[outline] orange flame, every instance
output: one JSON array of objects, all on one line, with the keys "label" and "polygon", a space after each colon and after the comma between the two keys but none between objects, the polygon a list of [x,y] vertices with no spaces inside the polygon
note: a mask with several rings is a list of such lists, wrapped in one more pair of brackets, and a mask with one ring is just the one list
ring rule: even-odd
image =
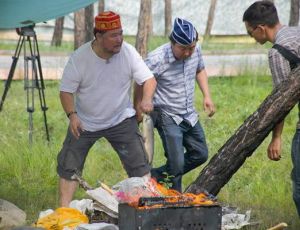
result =
[{"label": "orange flame", "polygon": [[[161,184],[157,183],[155,179],[151,179],[151,183],[155,188],[159,194],[163,197],[164,197],[164,201],[170,204],[171,203],[178,204],[178,206],[181,206],[181,204],[185,206],[204,206],[217,205],[216,201],[210,198],[204,193],[197,194],[189,193],[181,193],[177,191],[172,189],[168,189]],[[130,205],[138,209],[142,209],[159,208],[164,207],[164,204],[156,204],[149,206],[145,206],[139,207],[136,201],[130,204]],[[134,199],[137,200],[139,199]]]}]

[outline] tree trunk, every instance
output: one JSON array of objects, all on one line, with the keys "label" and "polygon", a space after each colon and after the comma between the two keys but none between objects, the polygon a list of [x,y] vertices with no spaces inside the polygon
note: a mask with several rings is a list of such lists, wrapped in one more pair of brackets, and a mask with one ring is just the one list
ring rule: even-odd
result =
[{"label": "tree trunk", "polygon": [[52,39],[51,44],[51,46],[57,46],[55,47],[61,46],[63,34],[64,17],[59,17],[61,18],[57,18],[55,22],[55,26]]},{"label": "tree trunk", "polygon": [[141,0],[140,11],[139,16],[138,27],[138,31],[137,33],[135,47],[142,57],[145,57],[147,54],[147,46],[149,37],[150,29],[150,24],[151,4],[151,0]]},{"label": "tree trunk", "polygon": [[87,42],[93,40],[94,36],[93,32],[94,24],[94,5],[92,4],[85,8],[85,32],[86,30],[85,37],[85,42]]},{"label": "tree trunk", "polygon": [[198,193],[204,190],[216,196],[221,189],[230,179],[233,175],[244,163],[247,157],[250,157],[256,149],[268,135],[272,130],[276,124],[283,120],[289,112],[300,99],[300,66],[296,69],[290,74],[290,78],[277,87],[263,102],[255,112],[245,120],[244,124],[240,126],[233,136],[223,145],[201,172],[198,177],[186,190],[186,192]]},{"label": "tree trunk", "polygon": [[76,49],[85,43],[85,10],[84,8],[74,13],[74,49]]},{"label": "tree trunk", "polygon": [[153,35],[153,24],[152,9],[152,0],[150,0],[149,7],[149,13],[148,18],[149,16],[148,32],[148,40],[149,38],[149,37]]},{"label": "tree trunk", "polygon": [[290,14],[289,25],[290,26],[298,26],[299,22],[299,14],[300,0],[291,0]]},{"label": "tree trunk", "polygon": [[216,6],[217,2],[217,0],[211,0],[210,8],[209,10],[207,22],[206,27],[205,33],[204,35],[205,39],[209,38],[210,37],[213,24],[215,11]]},{"label": "tree trunk", "polygon": [[103,0],[99,0],[98,3],[98,14],[102,13],[103,11],[104,13],[105,7],[105,1]]},{"label": "tree trunk", "polygon": [[171,32],[172,20],[172,0],[165,0],[165,36],[167,37],[169,36]]}]

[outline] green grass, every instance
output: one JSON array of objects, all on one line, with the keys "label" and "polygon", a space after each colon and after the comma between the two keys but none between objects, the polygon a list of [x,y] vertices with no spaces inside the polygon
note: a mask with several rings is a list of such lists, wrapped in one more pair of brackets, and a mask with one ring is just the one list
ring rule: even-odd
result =
[{"label": "green grass", "polygon": [[[200,37],[199,41],[202,47],[203,52],[208,54],[213,53],[243,53],[247,52],[256,53],[266,53],[268,48],[272,45],[268,44],[262,46],[254,41],[255,40],[251,38],[246,36],[214,36],[206,40],[204,40]],[[38,40],[40,52],[43,54],[59,54],[59,53],[63,54],[72,52],[74,48],[74,42],[70,41],[63,41],[61,47],[53,47],[48,44],[51,42],[39,41]],[[160,36],[150,36],[148,44],[148,50],[151,51],[163,44],[169,41],[168,37]],[[17,42],[16,40],[1,40],[0,45],[0,50],[15,50]],[[124,36],[124,40],[133,45],[134,47],[136,36]]]},{"label": "green grass", "polygon": [[[51,46],[50,47],[49,42],[41,41],[38,40],[39,50],[41,54],[47,53],[48,54],[64,54],[72,52],[74,48],[74,44],[73,42],[63,41],[61,46],[59,47]],[[13,51],[15,50],[18,42],[17,40],[0,40],[0,51],[10,50]]]},{"label": "green grass", "polygon": [[[56,169],[56,157],[62,145],[67,128],[68,122],[59,102],[58,81],[46,81],[46,99],[49,109],[47,113],[51,142],[46,142],[44,124],[37,97],[35,99],[35,111],[33,115],[33,145],[28,145],[28,114],[26,110],[26,97],[22,81],[13,81],[0,115],[0,198],[10,201],[26,211],[29,224],[35,221],[40,211],[50,208],[58,208],[58,193]],[[264,229],[283,221],[289,223],[289,229],[300,229],[300,225],[292,199],[290,173],[292,167],[290,155],[291,141],[297,120],[297,112],[295,108],[287,117],[283,135],[283,157],[278,163],[268,160],[266,151],[270,138],[268,137],[224,187],[218,195],[220,203],[239,207],[243,211],[251,209],[253,219],[262,222],[258,229]],[[197,88],[195,105],[200,114],[200,119],[206,134],[210,157],[218,151],[226,141],[234,133],[247,117],[253,113],[272,89],[270,77],[262,73],[254,73],[241,67],[242,76],[236,77],[226,77],[210,78],[209,82],[213,99],[217,108],[217,112],[213,118],[208,118],[202,110],[202,96]],[[110,186],[127,177],[116,154],[105,140],[100,140],[93,146],[87,159],[83,176],[92,186],[96,186],[98,179]],[[251,39],[242,36],[240,37],[213,37],[205,41],[200,40],[204,53],[225,53],[260,52],[265,53],[271,44],[260,46]],[[73,52],[73,42],[63,42],[62,47],[50,47],[49,43],[39,42],[39,46],[41,54],[47,53],[52,54]],[[155,130],[155,147],[154,166],[162,165],[165,161],[161,142]],[[185,187],[195,180],[205,165],[203,165],[184,176],[183,183]],[[151,37],[149,43],[149,51],[153,49],[169,40],[165,37]],[[15,41],[0,41],[0,50],[14,50],[16,45]],[[85,191],[79,189],[74,198],[81,199],[86,197]],[[134,45],[135,37],[126,35],[125,40]],[[3,91],[4,83],[0,82],[0,96]]]},{"label": "green grass", "polygon": [[263,45],[263,46],[258,43],[252,38],[248,36],[213,36],[206,40],[200,39],[200,41],[202,45],[203,52],[206,53],[218,54],[223,53],[266,53],[267,51],[271,46],[270,42]]},{"label": "green grass", "polygon": [[[27,213],[28,224],[34,222],[40,211],[50,208],[55,209],[58,205],[58,199],[56,167],[56,157],[62,145],[68,122],[59,102],[58,91],[58,81],[46,81],[46,99],[48,107],[47,116],[51,139],[49,144],[45,139],[45,130],[41,112],[36,98],[36,110],[33,114],[34,121],[33,144],[28,145],[28,115],[26,111],[26,99],[22,81],[13,81],[0,115],[0,128],[1,132],[0,139],[0,197],[17,205]],[[287,117],[283,137],[283,158],[278,162],[273,162],[267,159],[266,151],[269,140],[269,136],[225,186],[218,195],[218,199],[222,204],[240,207],[242,213],[251,208],[253,220],[262,221],[258,229],[264,229],[283,221],[288,223],[291,229],[300,229],[299,220],[292,200],[290,175],[291,167],[290,151],[291,141],[297,119],[297,112],[295,108]],[[212,95],[218,111],[213,118],[207,118],[202,109],[202,98],[197,88],[196,95],[196,106],[200,114],[200,119],[205,131],[208,144],[210,157],[217,152],[226,141],[244,121],[250,115],[256,110],[259,105],[272,89],[270,77],[247,74],[237,77],[228,77],[210,78],[209,81]],[[117,156],[105,140],[100,140],[92,148],[87,160],[83,176],[92,186],[96,186],[98,179],[111,186],[127,177]],[[155,137],[156,143],[155,148],[154,167],[164,163],[163,150],[157,132]],[[204,165],[184,176],[183,183],[185,187],[195,180]],[[75,198],[80,199],[87,197],[85,192],[79,188]],[[0,93],[4,85],[2,81]]]}]

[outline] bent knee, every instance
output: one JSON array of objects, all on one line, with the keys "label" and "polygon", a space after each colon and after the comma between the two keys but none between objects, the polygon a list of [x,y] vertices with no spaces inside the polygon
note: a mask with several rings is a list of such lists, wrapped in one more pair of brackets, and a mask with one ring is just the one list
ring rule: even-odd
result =
[{"label": "bent knee", "polygon": [[208,159],[208,150],[206,149],[201,151],[199,151],[196,155],[195,153],[194,162],[195,162],[199,165],[205,163]]}]

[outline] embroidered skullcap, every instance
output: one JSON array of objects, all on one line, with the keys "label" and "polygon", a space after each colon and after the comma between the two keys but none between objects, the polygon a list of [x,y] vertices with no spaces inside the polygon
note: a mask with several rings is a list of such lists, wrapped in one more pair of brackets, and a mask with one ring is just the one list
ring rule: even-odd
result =
[{"label": "embroidered skullcap", "polygon": [[104,31],[117,29],[121,28],[121,24],[120,17],[119,15],[111,11],[107,11],[101,13],[95,17],[95,29]]},{"label": "embroidered skullcap", "polygon": [[176,43],[183,45],[189,45],[195,41],[197,36],[197,33],[195,27],[189,22],[183,19],[179,18],[175,18],[173,29],[170,36],[171,36]]}]

